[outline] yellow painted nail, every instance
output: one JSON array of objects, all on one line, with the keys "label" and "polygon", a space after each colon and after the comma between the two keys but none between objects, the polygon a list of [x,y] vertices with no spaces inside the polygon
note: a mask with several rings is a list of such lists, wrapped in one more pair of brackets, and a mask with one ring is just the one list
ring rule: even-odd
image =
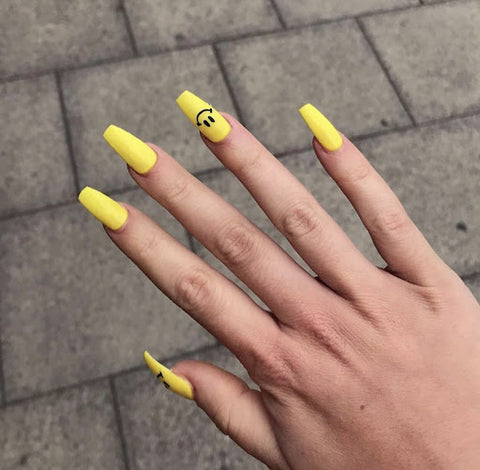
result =
[{"label": "yellow painted nail", "polygon": [[231,127],[224,117],[209,104],[187,90],[182,93],[176,100],[178,105],[195,127],[196,126],[211,142],[219,142],[226,138],[230,132]]},{"label": "yellow painted nail", "polygon": [[312,132],[322,146],[329,151],[334,151],[339,149],[343,145],[342,137],[328,119],[317,109],[310,103],[300,107],[299,112]]},{"label": "yellow painted nail", "polygon": [[111,124],[104,132],[103,137],[125,162],[139,174],[145,174],[153,167],[156,162],[157,158],[155,151],[135,136],[121,128]]},{"label": "yellow painted nail", "polygon": [[188,399],[193,400],[193,391],[191,385],[184,379],[180,377],[154,359],[146,350],[144,356],[145,361],[152,372],[159,380],[167,388],[181,396]]},{"label": "yellow painted nail", "polygon": [[128,217],[128,213],[126,209],[115,201],[99,191],[87,186],[79,194],[78,199],[84,207],[102,223],[109,228],[113,230],[116,230],[123,226]]}]

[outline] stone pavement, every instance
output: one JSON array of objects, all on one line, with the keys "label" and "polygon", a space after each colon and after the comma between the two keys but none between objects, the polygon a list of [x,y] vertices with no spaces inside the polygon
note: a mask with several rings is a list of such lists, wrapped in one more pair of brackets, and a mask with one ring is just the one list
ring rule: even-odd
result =
[{"label": "stone pavement", "polygon": [[160,388],[142,362],[144,348],[169,365],[186,356],[210,361],[246,377],[239,363],[207,333],[158,291],[108,240],[100,225],[75,202],[82,185],[90,184],[146,211],[174,236],[220,270],[234,278],[167,213],[136,188],[121,161],[103,141],[102,132],[112,122],[147,140],[160,144],[182,164],[249,217],[291,253],[288,246],[234,177],[208,152],[175,103],[175,97],[187,88],[241,119],[312,192],[366,254],[377,263],[382,263],[353,209],[319,165],[310,148],[311,136],[296,110],[308,100],[316,105],[345,133],[352,137],[390,184],[438,253],[462,276],[479,299],[480,293],[480,140],[480,3],[476,0],[178,0],[100,0],[23,2],[3,0],[0,7],[0,114],[2,118],[0,192],[0,431],[0,469],[63,469],[250,469],[265,468],[221,434],[198,407]]}]

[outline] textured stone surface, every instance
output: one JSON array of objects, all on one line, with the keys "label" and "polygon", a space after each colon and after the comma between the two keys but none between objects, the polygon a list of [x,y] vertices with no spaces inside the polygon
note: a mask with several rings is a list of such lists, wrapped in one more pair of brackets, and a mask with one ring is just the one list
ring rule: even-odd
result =
[{"label": "textured stone surface", "polygon": [[192,172],[219,165],[218,161],[208,151],[199,137],[198,133],[176,105],[175,99],[184,89],[189,89],[222,110],[234,111],[211,47],[203,47],[192,50],[176,52],[152,58],[145,58],[81,70],[66,74],[63,81],[66,95],[66,101],[72,134],[73,145],[81,183],[109,190],[127,187],[134,184],[126,171],[124,163],[105,142],[102,136],[104,130],[111,122],[135,134],[142,139],[156,143],[178,158],[179,162]]},{"label": "textured stone surface", "polygon": [[139,50],[144,52],[177,47],[249,33],[272,30],[281,27],[269,0],[224,0],[220,2],[216,0],[176,0],[173,9],[170,2],[154,0],[126,0],[126,6]]},{"label": "textured stone surface", "polygon": [[[143,350],[147,346],[161,356],[189,351],[213,342],[213,338],[155,288],[150,282],[110,241],[99,224],[78,204],[44,212],[3,222],[0,227],[1,266],[0,279],[3,293],[0,297],[2,348],[7,396],[8,400],[82,381],[143,364]],[[139,189],[116,197],[129,202],[150,214],[175,237],[186,245],[185,231],[162,209]]]},{"label": "textured stone surface", "polygon": [[[115,419],[111,393],[107,382],[102,382],[54,394],[0,409],[0,449],[0,469],[102,469],[106,468],[123,469],[124,467],[117,425]],[[31,360],[30,364],[33,368],[37,361]]]},{"label": "textured stone surface", "polygon": [[465,282],[467,286],[471,291],[479,303],[480,301],[480,274],[476,275],[468,278]]},{"label": "textured stone surface", "polygon": [[[146,370],[119,377],[115,381],[128,451],[131,470],[145,470],[158,467],[175,469],[190,468],[197,470],[247,470],[266,469],[265,466],[247,454],[230,439],[219,431],[206,415],[194,402],[186,400],[164,389],[152,375],[150,371]],[[243,368],[225,348],[218,347],[208,351],[187,357],[212,363],[233,373],[245,380],[248,376]],[[174,363],[166,362],[170,368]]]},{"label": "textured stone surface", "polygon": [[0,76],[3,77],[87,63],[105,58],[124,57],[132,53],[122,13],[117,0],[85,0],[73,2],[67,2],[56,0],[35,0],[35,2],[20,2],[16,0],[3,0],[1,8],[0,23]]},{"label": "textured stone surface", "polygon": [[338,23],[237,41],[222,45],[220,50],[239,103],[246,125],[256,134],[258,138],[274,152],[278,152],[307,147],[312,136],[297,111],[305,102],[312,102],[340,129],[350,135],[364,134],[390,127],[408,124],[409,120],[360,31],[353,20]]},{"label": "textured stone surface", "polygon": [[[480,117],[474,117],[434,126],[367,139],[360,143],[360,147],[400,198],[410,215],[442,258],[458,272],[464,275],[480,270],[480,210],[473,195],[478,193],[478,183],[480,176],[480,160],[478,150],[480,143]],[[332,180],[321,167],[312,151],[281,158],[282,163],[309,189],[319,202],[336,220],[364,254],[376,264],[384,265],[354,210]],[[298,260],[298,257],[285,239],[273,226],[252,198],[231,173],[224,171],[202,177],[203,182],[235,206],[259,227]],[[236,279],[216,258],[195,240],[195,250],[202,257],[232,280]],[[458,148],[462,148],[462,155],[459,159]]]},{"label": "textured stone surface", "polygon": [[74,197],[74,189],[71,164],[69,158],[56,84],[53,76],[46,76],[41,78],[0,84],[0,114],[2,118],[2,135],[0,149],[2,170],[0,174],[0,216],[18,211],[40,207]]},{"label": "textured stone surface", "polygon": [[422,8],[384,14],[362,20],[374,42],[392,77],[417,120],[421,121],[480,109],[480,2],[476,1],[452,2]]},{"label": "textured stone surface", "polygon": [[294,1],[286,0],[275,0],[287,25],[292,26],[308,24],[318,21],[346,16],[352,16],[368,12],[385,10],[419,4],[419,0],[359,0],[351,1],[323,0],[320,2],[317,0],[298,0]]}]

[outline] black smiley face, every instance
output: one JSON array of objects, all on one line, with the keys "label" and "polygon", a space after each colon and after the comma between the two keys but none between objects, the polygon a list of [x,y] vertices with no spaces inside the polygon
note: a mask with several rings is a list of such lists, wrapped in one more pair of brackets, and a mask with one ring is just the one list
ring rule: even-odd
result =
[{"label": "black smiley face", "polygon": [[[215,119],[210,115],[214,112],[212,108],[205,108],[198,113],[196,117],[196,122],[197,126],[201,126],[203,122],[203,124],[208,127],[211,127],[211,123],[215,123]],[[201,123],[200,118],[200,116],[204,113],[208,113],[208,115],[209,116],[205,115],[203,120]]]}]

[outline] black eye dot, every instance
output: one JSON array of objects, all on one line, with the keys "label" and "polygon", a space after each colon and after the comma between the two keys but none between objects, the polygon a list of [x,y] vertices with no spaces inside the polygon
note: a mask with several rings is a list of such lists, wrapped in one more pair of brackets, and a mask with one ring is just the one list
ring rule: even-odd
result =
[{"label": "black eye dot", "polygon": [[210,123],[206,120],[204,120],[203,123],[208,127],[210,127]]},{"label": "black eye dot", "polygon": [[167,387],[167,389],[170,388],[169,384],[167,382],[163,382],[163,383],[166,389]]},{"label": "black eye dot", "polygon": [[208,118],[211,122],[215,122],[214,118],[212,116],[208,116]]}]

